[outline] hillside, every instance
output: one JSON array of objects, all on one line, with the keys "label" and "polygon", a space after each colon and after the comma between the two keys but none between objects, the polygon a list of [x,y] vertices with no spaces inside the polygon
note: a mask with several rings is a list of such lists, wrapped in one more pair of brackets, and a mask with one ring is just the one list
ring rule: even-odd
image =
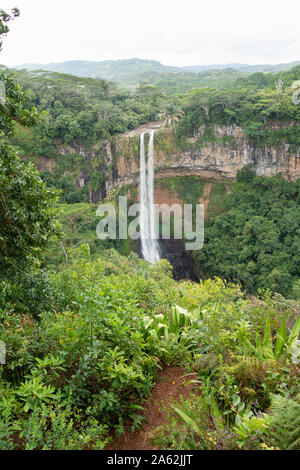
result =
[{"label": "hillside", "polygon": [[[98,258],[92,262],[87,244],[68,252],[68,264],[56,273],[23,274],[22,289],[13,279],[5,280],[0,302],[6,308],[0,311],[0,339],[5,342],[9,360],[6,366],[1,365],[0,385],[1,449],[56,450],[120,448],[118,437],[139,449],[299,449],[299,364],[299,360],[292,349],[299,332],[299,305],[280,296],[265,293],[259,298],[246,298],[237,285],[227,284],[219,278],[198,283],[178,283],[171,278],[169,265],[164,259],[152,266],[132,253],[127,259],[114,250],[98,251]],[[15,302],[14,290],[18,289],[18,302]],[[162,407],[162,399],[169,412]],[[149,424],[149,406],[152,410]]]},{"label": "hillside", "polygon": [[201,65],[177,67],[164,65],[157,61],[132,58],[133,59],[120,60],[94,61],[76,60],[57,63],[41,64],[23,64],[14,66],[17,69],[25,69],[29,71],[40,70],[44,70],[66,74],[70,74],[82,77],[99,78],[111,81],[124,86],[135,86],[142,82],[149,83],[160,86],[166,91],[182,91],[196,87],[207,87],[225,88],[230,85],[240,76],[256,72],[278,72],[288,70],[300,63],[299,61],[284,64],[270,65],[226,64]]},{"label": "hillside", "polygon": [[[287,189],[276,180],[255,181],[254,202],[257,206],[256,214],[267,220],[270,212],[259,206],[258,193],[261,187],[265,187],[263,201],[280,192],[282,201],[290,191],[291,220],[297,221],[294,199],[298,205],[297,188],[291,182],[299,178],[299,107],[292,104],[293,83],[299,79],[300,66],[278,74],[255,73],[240,77],[226,89],[207,88],[178,93],[166,92],[155,86],[141,86],[134,91],[122,90],[110,82],[54,72],[35,72],[17,71],[18,81],[32,92],[28,104],[46,113],[42,121],[28,129],[18,124],[10,141],[23,159],[34,162],[47,185],[61,190],[60,202],[71,204],[87,202],[95,204],[122,191],[131,195],[136,200],[139,181],[139,134],[160,118],[161,129],[155,133],[156,181],[167,178],[170,183],[159,187],[155,197],[161,195],[159,203],[172,201],[172,191],[165,191],[175,185],[177,199],[198,201],[203,195],[201,189],[205,181],[211,190],[206,202],[209,215],[220,215],[223,195],[218,193],[220,178],[233,179],[245,165],[252,164],[255,175],[274,176],[279,173],[289,181]],[[255,249],[241,260],[237,251],[227,243],[228,249],[225,254],[231,263],[222,258],[223,250],[214,246],[219,262],[211,260],[214,250],[210,248],[210,257],[193,256],[198,278],[216,273],[228,280],[239,281],[252,293],[268,284],[272,289],[285,295],[291,296],[298,277],[298,269],[293,260],[291,251],[280,246],[287,235],[283,228],[278,232],[273,230],[279,251],[286,257],[268,256],[267,269],[263,271],[262,253],[258,261]],[[73,234],[67,218],[63,224],[69,235],[63,240],[72,246],[90,237],[85,230]],[[296,260],[298,237],[297,228],[287,223]],[[52,263],[60,262],[64,252],[59,245],[59,253],[51,252]],[[136,246],[112,245],[126,254],[132,250],[138,251]],[[180,247],[166,246],[168,254],[174,249],[177,258],[181,256]],[[234,215],[240,220],[239,213],[247,213],[239,208],[240,196],[234,204],[237,211]],[[250,213],[242,221],[242,232],[254,215]],[[99,245],[91,239],[92,253],[97,252]],[[282,207],[277,206],[276,212],[283,220]],[[174,269],[181,264],[172,256]],[[219,227],[221,235],[221,245],[226,233]],[[187,190],[180,198],[180,185]],[[278,79],[282,79],[282,87],[277,89]],[[186,185],[183,176],[192,177]],[[251,268],[253,259],[258,270]],[[212,228],[210,232],[213,241],[215,232]],[[264,229],[270,228],[275,218]],[[237,234],[240,228],[233,227]]]},{"label": "hillside", "polygon": [[18,69],[36,70],[39,69],[62,73],[75,75],[83,77],[100,78],[116,82],[117,83],[127,84],[137,80],[141,74],[149,72],[175,72],[181,70],[175,67],[166,66],[157,61],[151,60],[146,60],[135,58],[124,60],[110,60],[97,62],[93,61],[85,61],[77,60],[58,63],[42,64],[24,64],[14,67]]},{"label": "hillside", "polygon": [[[300,450],[300,100],[300,64],[288,70],[262,71],[237,64],[195,72],[164,66],[158,62],[132,59],[125,61],[88,62],[80,61],[46,65],[48,71],[0,68],[0,451],[18,451],[97,450],[97,463],[110,470],[111,466],[145,469],[157,465],[195,468],[203,463],[203,450]],[[151,34],[146,51],[157,41],[162,50],[168,38],[174,47],[185,52],[185,31],[176,24],[175,3],[134,7],[123,2],[124,12],[113,2],[85,2],[83,6],[56,4],[53,0],[28,10],[15,50],[24,58],[28,51],[36,57],[47,57],[47,48],[70,57],[79,54],[79,42],[104,51],[106,42],[117,45],[116,56],[126,49],[126,34],[130,33],[141,52]],[[234,20],[234,34],[238,33],[236,13],[226,2],[228,18],[212,5],[212,15],[205,15],[205,4],[199,1],[199,14],[179,2],[179,26],[192,31],[191,13],[195,20],[198,41],[188,50],[193,55],[205,23],[214,42],[221,37],[226,49],[229,18]],[[8,12],[0,10],[0,53],[11,22],[21,15],[17,7]],[[256,22],[263,14],[250,4]],[[205,53],[209,56],[209,38],[205,33]],[[239,36],[238,46],[245,54],[243,37]],[[275,30],[269,8],[267,22]],[[237,456],[248,460],[249,453],[238,452]],[[245,28],[245,11],[243,7],[241,27]],[[254,21],[248,23],[255,38]],[[217,12],[224,28],[218,29]],[[33,48],[26,42],[32,33]],[[105,14],[108,4],[114,15]],[[264,31],[268,33],[266,20],[262,20]]]},{"label": "hillside", "polygon": [[[91,80],[85,83],[93,84],[92,79],[109,81],[110,85],[113,83],[117,86],[134,90],[141,86],[151,85],[158,88],[166,94],[182,93],[192,89],[202,87],[224,89],[231,88],[238,79],[244,80],[250,75],[233,69],[215,70],[216,69],[199,72],[186,72],[179,69],[175,71],[166,67],[159,70],[152,69],[150,65],[146,71],[142,66],[139,71],[139,66],[126,68],[124,65],[112,66],[109,72],[110,65],[100,76],[89,72],[83,68],[81,73],[76,67],[52,67],[47,68],[38,64],[32,65],[27,68],[17,67],[13,70],[16,74],[20,82],[26,87],[33,88],[33,84],[37,88],[40,76],[43,82],[48,81],[51,86],[50,80],[59,82],[67,78],[75,83],[80,83],[80,79]],[[6,69],[3,65],[0,69]]]},{"label": "hillside", "polygon": [[254,65],[234,63],[224,64],[201,65],[189,66],[185,66],[180,68],[183,70],[189,72],[200,72],[209,70],[214,69],[220,70],[230,68],[242,72],[252,72],[250,73],[259,72],[273,72],[273,73],[281,71],[287,70],[300,64],[300,61],[293,61],[295,62],[284,63],[271,65],[269,64],[260,64]]}]

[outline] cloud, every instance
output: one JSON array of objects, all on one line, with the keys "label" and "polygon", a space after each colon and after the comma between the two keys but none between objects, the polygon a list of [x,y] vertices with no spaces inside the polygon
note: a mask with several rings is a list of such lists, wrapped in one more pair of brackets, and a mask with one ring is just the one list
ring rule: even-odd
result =
[{"label": "cloud", "polygon": [[272,0],[258,0],[246,1],[230,0],[224,1],[211,0],[207,2],[196,0],[148,0],[111,0],[106,2],[93,0],[19,0],[1,0],[1,8],[8,11],[17,4],[21,11],[21,16],[11,23],[11,30],[4,43],[4,50],[0,57],[0,62],[10,65],[30,62],[44,63],[75,59],[102,60],[135,57],[155,59],[169,65],[186,65],[233,62],[254,63],[275,63],[299,60],[300,43],[299,30],[300,3],[293,0],[278,1]]}]

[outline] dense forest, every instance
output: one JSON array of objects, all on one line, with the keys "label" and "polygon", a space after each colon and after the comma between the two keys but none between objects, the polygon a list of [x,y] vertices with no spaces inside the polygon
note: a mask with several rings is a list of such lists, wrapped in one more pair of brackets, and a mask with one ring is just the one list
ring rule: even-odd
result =
[{"label": "dense forest", "polygon": [[[215,138],[212,128],[214,124],[225,125],[236,124],[244,129],[247,137],[258,145],[277,145],[281,142],[289,143],[297,149],[299,145],[299,122],[300,114],[299,107],[293,104],[292,95],[295,90],[290,86],[300,78],[300,65],[288,71],[278,75],[258,73],[236,80],[234,87],[226,90],[204,89],[191,90],[187,95],[182,98],[182,104],[185,114],[177,125],[177,136],[193,136],[198,134],[200,126],[205,125],[205,134],[200,136],[202,142],[209,141]],[[274,124],[279,125],[275,130]]]},{"label": "dense forest", "polygon": [[[191,136],[199,145],[216,140],[213,126],[235,124],[241,127],[250,141],[257,146],[286,144],[296,151],[300,143],[299,123],[300,108],[292,103],[293,83],[300,79],[300,70],[300,66],[278,73],[202,72],[203,88],[189,89],[184,74],[169,86],[165,71],[133,89],[123,89],[108,81],[44,71],[11,71],[2,66],[0,79],[5,85],[6,95],[0,106],[0,450],[69,450],[117,448],[119,439],[141,429],[147,418],[145,408],[154,387],[164,380],[164,373],[179,373],[191,391],[186,399],[177,395],[167,404],[165,423],[152,428],[147,435],[148,448],[194,450],[240,449],[249,450],[295,450],[300,448],[300,403],[299,390],[300,340],[300,286],[300,181],[289,182],[280,175],[272,177],[256,176],[250,166],[243,168],[231,185],[231,191],[216,198],[219,208],[207,221],[204,248],[193,255],[200,282],[174,281],[170,264],[165,258],[152,265],[132,252],[124,257],[124,245],[117,241],[101,243],[95,236],[96,206],[87,202],[87,194],[73,182],[71,168],[86,163],[78,153],[68,159],[59,149],[63,146],[98,147],[101,161],[94,177],[104,178],[102,144],[113,143],[119,134],[158,119],[173,132],[179,149],[187,149]],[[11,21],[20,15],[15,8],[11,13],[0,12],[0,51]],[[61,162],[57,172],[39,171],[33,163],[41,156]],[[182,193],[197,191],[195,179],[181,188]]]},{"label": "dense forest", "polygon": [[251,168],[246,167],[238,173],[237,181],[233,186],[233,192],[226,196],[224,202],[225,213],[210,220],[207,224],[205,234],[206,238],[203,249],[195,254],[196,262],[206,275],[211,276],[217,275],[228,280],[241,283],[247,292],[255,293],[260,288],[269,289],[287,295],[297,295],[296,291],[299,286],[300,240],[299,181],[290,184],[279,175],[271,178],[255,176]]}]

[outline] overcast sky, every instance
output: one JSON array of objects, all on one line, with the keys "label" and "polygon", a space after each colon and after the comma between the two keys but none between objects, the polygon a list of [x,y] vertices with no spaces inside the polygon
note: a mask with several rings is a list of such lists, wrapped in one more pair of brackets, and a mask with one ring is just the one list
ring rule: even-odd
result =
[{"label": "overcast sky", "polygon": [[46,63],[77,59],[83,59],[99,61],[110,59],[121,59],[135,57],[158,60],[167,65],[190,65],[237,62],[253,64],[266,63],[272,64],[300,60],[300,0],[294,0],[126,0],[1,0],[0,8],[7,11],[16,5],[21,11],[21,16],[10,23],[10,32],[4,40],[3,50],[0,54],[0,63],[8,65],[27,63]]}]

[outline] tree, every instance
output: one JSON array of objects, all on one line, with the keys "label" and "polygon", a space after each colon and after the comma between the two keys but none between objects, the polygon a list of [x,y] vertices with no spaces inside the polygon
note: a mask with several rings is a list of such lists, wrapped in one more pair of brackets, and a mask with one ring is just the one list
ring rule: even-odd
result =
[{"label": "tree", "polygon": [[[5,83],[6,93],[6,101],[0,104],[0,277],[8,277],[20,270],[24,272],[37,258],[41,248],[47,245],[52,237],[60,232],[54,214],[57,191],[48,188],[42,181],[37,170],[29,163],[23,163],[7,140],[13,134],[16,121],[23,126],[31,126],[38,123],[42,116],[35,108],[30,106],[29,94],[16,83],[11,73],[1,72],[0,79]],[[0,15],[1,39],[8,31],[6,23],[20,12],[14,8],[12,17],[1,10]]]},{"label": "tree", "polygon": [[247,292],[256,293],[259,288],[269,288],[274,291],[287,295],[291,294],[293,281],[299,277],[300,241],[299,182],[287,182],[279,175],[272,177],[259,177],[254,175],[249,165],[239,172],[231,194],[226,197],[224,204],[228,211],[210,220],[206,226],[204,248],[199,252],[194,254],[199,271],[208,276],[219,276],[228,280],[241,283]]},{"label": "tree", "polygon": [[25,269],[37,256],[40,249],[46,246],[53,235],[58,234],[58,225],[54,215],[54,207],[56,191],[48,188],[41,180],[37,171],[31,163],[25,165],[9,145],[0,143],[0,271],[2,275],[16,270]]},{"label": "tree", "polygon": [[164,104],[163,108],[159,114],[158,117],[161,121],[163,125],[163,126],[170,127],[179,121],[180,119],[183,115],[183,111],[178,108],[174,103],[169,103],[165,105]]},{"label": "tree", "polygon": [[275,86],[278,92],[281,93],[283,90],[283,81],[281,77],[281,75],[275,83]]},{"label": "tree", "polygon": [[20,12],[17,8],[13,8],[11,14],[7,14],[4,10],[0,10],[0,52],[2,49],[2,45],[4,36],[9,32],[9,29],[7,23],[16,17],[20,16]]}]

